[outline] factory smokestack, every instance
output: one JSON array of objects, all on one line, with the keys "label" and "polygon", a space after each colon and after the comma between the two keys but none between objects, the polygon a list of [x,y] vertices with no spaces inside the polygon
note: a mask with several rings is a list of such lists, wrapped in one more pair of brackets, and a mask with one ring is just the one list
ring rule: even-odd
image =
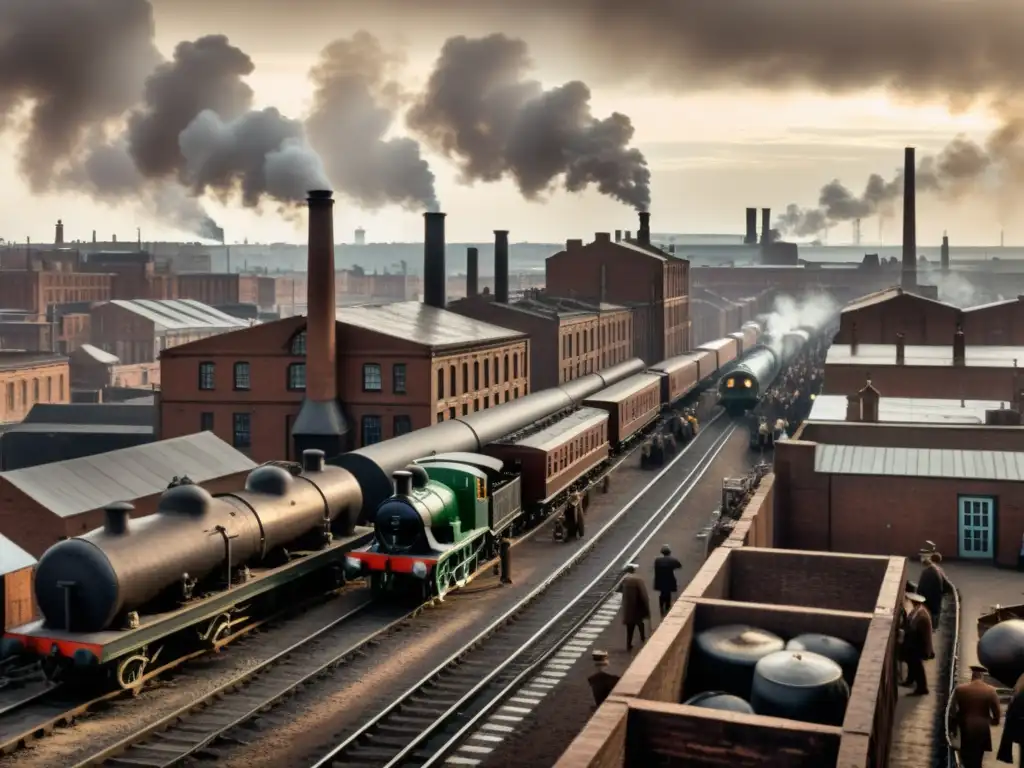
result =
[{"label": "factory smokestack", "polygon": [[509,262],[508,239],[509,232],[505,230],[495,230],[494,259],[495,281],[495,301],[500,303],[507,304],[509,299]]},{"label": "factory smokestack", "polygon": [[55,245],[60,246],[64,244],[64,226],[62,220],[58,220],[56,224],[55,231]]},{"label": "factory smokestack", "polygon": [[467,247],[467,266],[466,293],[467,297],[474,297],[478,295],[479,291],[479,273],[478,248],[474,247]]},{"label": "factory smokestack", "polygon": [[640,228],[639,226],[637,241],[640,245],[649,246],[651,242],[650,221],[650,213],[642,210],[639,214]]},{"label": "factory smokestack", "polygon": [[944,234],[942,240],[940,255],[941,267],[942,274],[948,274],[950,266],[949,259],[949,240],[948,236]]},{"label": "factory smokestack", "polygon": [[332,191],[316,190],[308,193],[309,220],[308,225],[307,299],[305,386],[305,397],[292,429],[296,455],[301,456],[306,450],[321,450],[329,458],[346,451],[345,439],[347,427],[337,400],[335,289],[335,272]]},{"label": "factory smokestack", "polygon": [[746,232],[744,240],[744,244],[751,245],[756,245],[758,240],[757,235],[757,209],[748,207],[746,210]]},{"label": "factory smokestack", "polygon": [[428,212],[424,214],[425,228],[424,269],[424,304],[440,309],[446,309],[446,261],[445,220],[446,214],[437,212]]},{"label": "factory smokestack", "polygon": [[903,210],[903,241],[901,287],[906,291],[916,290],[917,284],[916,270],[917,264],[916,229],[916,176],[915,149],[907,146],[905,153]]},{"label": "factory smokestack", "polygon": [[766,245],[771,243],[771,208],[761,208],[761,215],[762,220],[761,225],[761,244]]}]

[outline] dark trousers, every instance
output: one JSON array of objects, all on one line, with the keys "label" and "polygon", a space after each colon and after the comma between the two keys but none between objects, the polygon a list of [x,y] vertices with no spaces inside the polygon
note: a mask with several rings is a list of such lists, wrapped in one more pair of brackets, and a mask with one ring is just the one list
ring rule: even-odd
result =
[{"label": "dark trousers", "polygon": [[627,651],[632,650],[634,630],[638,630],[641,644],[646,640],[644,623],[642,622],[630,623],[626,625],[627,642]]},{"label": "dark trousers", "polygon": [[664,617],[668,612],[672,603],[672,591],[663,590],[659,592],[659,604],[661,616]]},{"label": "dark trousers", "polygon": [[923,660],[915,654],[908,656],[907,660],[908,674],[908,683],[913,683],[916,691],[924,692],[928,692],[928,685]]},{"label": "dark trousers", "polygon": [[961,748],[960,753],[962,768],[982,768],[985,752],[980,749],[967,745]]}]

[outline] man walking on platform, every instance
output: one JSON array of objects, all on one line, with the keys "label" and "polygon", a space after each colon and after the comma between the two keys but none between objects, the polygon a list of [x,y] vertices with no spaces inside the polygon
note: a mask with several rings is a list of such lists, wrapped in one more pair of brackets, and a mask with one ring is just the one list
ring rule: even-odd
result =
[{"label": "man walking on platform", "polygon": [[678,590],[678,586],[674,572],[682,567],[679,560],[671,556],[671,548],[666,545],[661,547],[661,555],[654,562],[654,589],[659,595],[659,602],[660,614],[662,618],[668,613],[672,602],[672,594]]},{"label": "man walking on platform", "polygon": [[595,650],[592,654],[596,669],[594,673],[587,678],[597,707],[599,707],[612,691],[621,678],[606,671],[609,665],[608,652],[601,650]]},{"label": "man walking on platform", "polygon": [[642,578],[636,574],[638,565],[631,563],[626,566],[626,574],[619,589],[623,596],[622,605],[623,624],[625,625],[627,641],[626,646],[627,652],[632,650],[634,631],[638,629],[641,643],[645,642],[646,638],[644,621],[650,618],[650,607],[646,584]]},{"label": "man walking on platform", "polygon": [[996,689],[984,681],[987,668],[975,665],[971,667],[972,677],[970,682],[958,685],[953,692],[953,706],[955,725],[960,737],[960,747],[959,751],[963,768],[982,768],[985,753],[992,751],[991,726],[999,726],[1001,715],[1000,703]]},{"label": "man walking on platform", "polygon": [[910,695],[918,696],[930,693],[924,667],[924,661],[934,658],[932,639],[932,621],[923,597],[915,593],[908,593],[906,597],[915,605],[908,617],[903,642],[903,653],[908,669],[908,684],[914,684],[914,689]]}]

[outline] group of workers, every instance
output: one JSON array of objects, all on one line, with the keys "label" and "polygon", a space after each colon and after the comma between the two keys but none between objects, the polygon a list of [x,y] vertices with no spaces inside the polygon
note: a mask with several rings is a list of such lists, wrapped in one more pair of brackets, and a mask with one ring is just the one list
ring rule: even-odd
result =
[{"label": "group of workers", "polygon": [[641,469],[656,468],[663,466],[665,462],[672,459],[678,451],[678,443],[686,444],[695,437],[699,430],[699,422],[692,409],[686,409],[682,413],[674,414],[668,421],[664,432],[659,426],[659,431],[650,439],[645,442],[641,449]]},{"label": "group of workers", "polygon": [[807,344],[768,390],[760,402],[752,411],[758,420],[759,442],[766,448],[769,436],[774,441],[792,435],[809,413],[814,399],[823,382],[825,361],[831,336],[825,334]]}]

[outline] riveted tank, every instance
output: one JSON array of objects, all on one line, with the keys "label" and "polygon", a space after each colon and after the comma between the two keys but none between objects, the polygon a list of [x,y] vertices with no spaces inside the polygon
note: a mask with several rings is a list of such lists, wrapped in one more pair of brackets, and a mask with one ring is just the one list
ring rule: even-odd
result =
[{"label": "riveted tank", "polygon": [[977,653],[979,662],[987,668],[991,677],[1012,688],[1024,671],[1024,620],[1012,619],[996,624],[983,633],[978,643]]},{"label": "riveted tank", "polygon": [[826,725],[842,725],[850,693],[849,687],[843,678],[843,670],[836,662],[819,654],[807,651],[784,651],[768,654],[758,661],[755,669],[750,701],[757,714]]},{"label": "riveted tank", "polygon": [[761,658],[784,649],[785,643],[779,636],[767,631],[744,625],[727,625],[709,629],[699,633],[695,639],[696,652],[694,662],[690,668],[695,674],[698,690],[714,689],[746,699],[750,696],[755,666]]},{"label": "riveted tank", "polygon": [[734,695],[719,691],[707,691],[696,695],[684,702],[686,705],[745,714],[754,714],[754,709],[746,700]]},{"label": "riveted tank", "polygon": [[808,651],[819,654],[837,663],[843,671],[844,678],[849,685],[853,683],[860,657],[859,651],[850,643],[840,638],[818,633],[805,633],[791,639],[786,646],[786,650],[799,652]]}]

